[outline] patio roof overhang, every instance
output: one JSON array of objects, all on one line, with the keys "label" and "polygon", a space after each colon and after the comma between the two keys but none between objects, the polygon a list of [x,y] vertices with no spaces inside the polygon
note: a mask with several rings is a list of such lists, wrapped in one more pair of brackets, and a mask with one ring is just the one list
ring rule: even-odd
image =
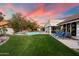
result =
[{"label": "patio roof overhang", "polygon": [[57,24],[63,21],[62,19],[54,19],[56,20],[51,20],[49,24],[49,22],[45,24],[45,27],[50,27],[50,26],[54,27],[55,26],[59,26]]},{"label": "patio roof overhang", "polygon": [[79,19],[77,20],[66,22],[62,22],[56,25],[62,25],[75,22],[79,22]]},{"label": "patio roof overhang", "polygon": [[66,18],[65,19],[64,21],[57,24],[58,25],[62,25],[70,23],[77,22],[79,21],[79,14],[75,14],[77,15],[73,15]]}]

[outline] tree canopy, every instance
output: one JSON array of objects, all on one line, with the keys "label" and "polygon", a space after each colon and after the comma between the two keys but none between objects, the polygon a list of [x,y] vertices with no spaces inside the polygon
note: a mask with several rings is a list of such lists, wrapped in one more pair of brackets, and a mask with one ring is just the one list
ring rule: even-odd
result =
[{"label": "tree canopy", "polygon": [[14,17],[12,17],[10,22],[12,27],[15,31],[16,32],[22,31],[25,30],[32,31],[36,31],[38,27],[37,23],[32,21],[32,22],[23,16],[19,13],[17,13],[12,16]]}]

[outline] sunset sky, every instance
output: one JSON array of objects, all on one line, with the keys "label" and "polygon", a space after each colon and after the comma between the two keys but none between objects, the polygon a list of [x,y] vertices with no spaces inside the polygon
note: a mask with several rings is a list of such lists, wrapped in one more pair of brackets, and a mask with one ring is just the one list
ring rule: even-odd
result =
[{"label": "sunset sky", "polygon": [[0,12],[2,12],[6,15],[6,19],[10,19],[12,16],[12,14],[16,14],[14,13],[18,12],[22,13],[23,16],[31,17],[32,18],[40,24],[44,24],[48,21],[49,17],[51,20],[55,20],[57,18],[62,18],[75,14],[79,14],[79,4],[75,3],[73,4],[69,3],[71,4],[67,3],[9,3],[3,4],[5,3],[0,3]]}]

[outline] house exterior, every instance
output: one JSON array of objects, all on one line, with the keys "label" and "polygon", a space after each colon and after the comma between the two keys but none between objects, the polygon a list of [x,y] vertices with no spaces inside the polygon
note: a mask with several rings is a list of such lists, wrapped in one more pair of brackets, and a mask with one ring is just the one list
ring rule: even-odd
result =
[{"label": "house exterior", "polygon": [[9,28],[10,23],[6,20],[2,20],[1,22],[0,20],[0,35],[5,34],[3,33],[10,35],[12,35],[14,32],[15,31],[11,28]]},{"label": "house exterior", "polygon": [[64,18],[65,20],[64,21],[59,23],[58,26],[60,26],[61,30],[65,32],[69,32],[72,37],[76,39],[79,39],[79,14],[75,14],[77,15],[74,15]]},{"label": "house exterior", "polygon": [[4,27],[8,27],[9,22],[5,20],[1,20],[3,21],[0,21],[0,28]]},{"label": "house exterior", "polygon": [[52,20],[47,20],[49,21],[45,24],[44,28],[45,26],[45,32],[49,34],[56,32],[58,29],[59,28],[57,24],[63,21],[64,20],[58,19],[54,19]]}]

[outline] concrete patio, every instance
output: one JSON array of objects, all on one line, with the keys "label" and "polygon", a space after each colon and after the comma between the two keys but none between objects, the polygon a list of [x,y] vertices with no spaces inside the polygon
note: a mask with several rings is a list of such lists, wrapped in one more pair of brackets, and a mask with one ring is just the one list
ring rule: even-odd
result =
[{"label": "concrete patio", "polygon": [[74,49],[78,50],[79,48],[79,41],[77,40],[70,39],[68,38],[60,38],[56,36],[53,34],[50,35],[52,36],[62,43],[66,45],[68,47],[72,49]]}]

